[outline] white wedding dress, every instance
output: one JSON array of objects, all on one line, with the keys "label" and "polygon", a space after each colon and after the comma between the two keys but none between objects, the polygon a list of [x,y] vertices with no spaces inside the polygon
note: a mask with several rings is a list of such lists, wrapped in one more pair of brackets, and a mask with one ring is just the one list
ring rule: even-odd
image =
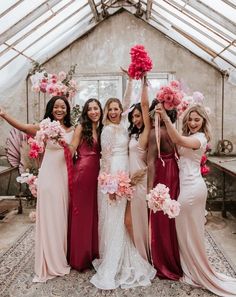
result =
[{"label": "white wedding dress", "polygon": [[[98,202],[99,224],[99,248],[100,258],[93,261],[94,268],[96,269],[96,274],[91,278],[91,283],[100,289],[114,289],[118,287],[125,288],[140,286],[146,286],[151,284],[151,280],[155,277],[156,271],[149,263],[142,258],[132,242],[126,230],[124,223],[124,219],[127,200],[122,198],[119,202],[109,202],[106,194],[102,194],[98,187]],[[104,127],[101,137],[102,153],[102,157],[101,172],[106,172],[115,173],[120,170],[129,173],[128,162],[128,146],[129,138],[126,126],[123,121],[119,125],[111,124]]]}]

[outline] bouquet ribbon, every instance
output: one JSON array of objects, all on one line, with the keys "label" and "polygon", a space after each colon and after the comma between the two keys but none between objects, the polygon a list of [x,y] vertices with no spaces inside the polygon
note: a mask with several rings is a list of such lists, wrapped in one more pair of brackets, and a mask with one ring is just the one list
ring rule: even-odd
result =
[{"label": "bouquet ribbon", "polygon": [[161,161],[164,168],[165,167],[165,163],[163,159],[161,158],[160,151],[160,136],[161,138],[160,129],[160,117],[156,112],[155,115],[155,132],[157,147],[158,153],[158,157]]}]

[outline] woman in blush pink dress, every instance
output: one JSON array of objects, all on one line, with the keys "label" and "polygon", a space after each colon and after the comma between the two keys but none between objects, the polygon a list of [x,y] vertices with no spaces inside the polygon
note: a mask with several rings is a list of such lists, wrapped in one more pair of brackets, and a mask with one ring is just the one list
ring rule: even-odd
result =
[{"label": "woman in blush pink dress", "polygon": [[97,197],[97,182],[100,166],[100,136],[102,128],[102,110],[100,102],[97,99],[91,98],[84,105],[80,119],[80,123],[76,128],[73,139],[70,145],[73,154],[77,146],[77,159],[74,166],[73,177],[72,196],[69,211],[69,222],[68,237],[69,247],[68,260],[72,268],[81,271],[91,268],[94,259],[99,257],[98,244],[98,220]]},{"label": "woman in blush pink dress", "polygon": [[[44,282],[57,276],[62,276],[67,274],[71,271],[66,258],[67,252],[67,233],[68,211],[68,181],[67,166],[64,154],[64,150],[62,146],[50,140],[48,140],[39,172],[37,186],[36,230],[35,245],[35,275],[33,282]],[[59,121],[62,127],[65,131],[65,141],[68,143],[72,140],[73,130],[70,121],[70,106],[66,98],[61,96],[54,96],[49,101],[46,107],[44,118],[49,118],[53,120]],[[39,129],[39,125],[22,124],[0,110],[0,116],[6,120],[10,124],[16,128],[30,135],[35,135]]]},{"label": "woman in blush pink dress", "polygon": [[134,196],[132,200],[127,202],[125,220],[126,227],[130,234],[131,238],[133,238],[134,244],[142,257],[146,260],[150,260],[149,242],[148,235],[148,211],[146,199],[147,189],[147,152],[148,138],[150,130],[149,105],[148,96],[148,85],[146,80],[146,76],[144,76],[142,89],[141,102],[131,106],[132,111],[128,114],[128,118],[130,125],[128,129],[130,135],[129,148],[129,168],[131,177],[140,171],[144,171],[144,176],[134,187]]},{"label": "woman in blush pink dress", "polygon": [[[150,242],[152,262],[157,271],[157,276],[162,279],[178,280],[182,275],[177,237],[175,223],[175,219],[169,219],[167,215],[160,211],[155,213],[151,210],[150,215]],[[149,190],[156,186],[159,183],[165,184],[170,190],[170,194],[171,198],[176,200],[179,194],[179,171],[176,158],[175,147],[166,130],[164,123],[161,121],[160,132],[160,159],[158,156],[158,152],[155,133],[155,129],[153,128],[150,133],[148,150],[148,186]],[[174,123],[176,120],[178,111],[174,110],[167,111],[170,120]],[[155,98],[150,108],[150,113],[155,113],[155,106],[159,103]]]},{"label": "woman in blush pink dress", "polygon": [[205,151],[207,143],[210,139],[209,122],[208,116],[203,106],[199,105],[195,105],[189,108],[184,114],[182,127],[183,135],[180,135],[173,126],[162,105],[159,104],[157,110],[165,124],[168,133],[172,141],[178,145],[179,159],[180,192],[178,200],[181,205],[180,213],[176,220],[176,227],[180,252],[180,256],[183,273],[183,277],[181,280],[189,284],[207,289],[217,295],[227,297],[232,296],[236,296],[236,279],[227,276],[214,271],[208,261],[205,249],[204,238],[205,206],[207,195],[207,188],[201,174],[200,166],[201,158]]}]

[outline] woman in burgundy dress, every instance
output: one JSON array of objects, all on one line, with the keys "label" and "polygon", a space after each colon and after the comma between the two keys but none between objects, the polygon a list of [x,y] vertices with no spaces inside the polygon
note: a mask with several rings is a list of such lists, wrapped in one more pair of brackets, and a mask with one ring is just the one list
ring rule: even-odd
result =
[{"label": "woman in burgundy dress", "polygon": [[[182,275],[182,269],[180,263],[178,244],[174,219],[169,219],[167,215],[160,211],[155,213],[151,211],[150,216],[150,243],[151,255],[153,264],[157,271],[157,276],[162,279],[178,280]],[[165,184],[170,190],[170,194],[171,198],[176,200],[179,194],[179,174],[174,145],[170,139],[165,127],[161,122],[160,135],[160,158],[156,157],[158,156],[157,146],[155,136],[155,129],[152,129],[150,134],[148,152],[148,187],[149,191],[159,183]],[[177,116],[177,110],[171,110],[167,112],[173,124],[176,120]],[[154,100],[150,108],[150,112],[155,109],[155,107],[158,101]]]},{"label": "woman in burgundy dress", "polygon": [[100,136],[102,128],[102,110],[99,100],[91,98],[84,105],[82,112],[79,125],[77,126],[70,147],[73,154],[77,150],[77,158],[73,172],[73,181],[70,205],[69,208],[69,220],[68,241],[69,245],[68,260],[72,268],[81,271],[88,269],[92,267],[92,261],[99,256],[98,249],[98,221],[97,198],[97,182],[100,166]]}]

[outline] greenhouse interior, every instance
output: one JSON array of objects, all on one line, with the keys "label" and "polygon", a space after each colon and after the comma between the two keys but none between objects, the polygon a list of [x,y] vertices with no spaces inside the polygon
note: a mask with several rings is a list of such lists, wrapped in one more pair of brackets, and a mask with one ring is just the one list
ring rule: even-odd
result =
[{"label": "greenhouse interior", "polygon": [[0,6],[0,272],[0,297],[93,296],[182,296],[236,296],[236,130],[234,126],[236,122],[236,0],[4,0]]}]

